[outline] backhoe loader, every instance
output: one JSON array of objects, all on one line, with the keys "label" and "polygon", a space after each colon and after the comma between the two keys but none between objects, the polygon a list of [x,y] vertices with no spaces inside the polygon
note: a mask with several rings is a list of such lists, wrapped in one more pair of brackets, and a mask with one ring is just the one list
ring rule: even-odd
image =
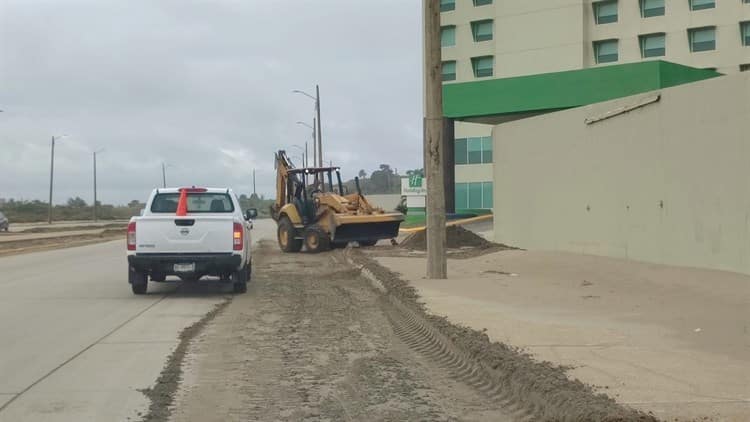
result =
[{"label": "backhoe loader", "polygon": [[[361,246],[372,246],[382,239],[394,239],[405,216],[399,212],[386,213],[383,209],[372,206],[361,192],[358,178],[355,178],[357,193],[346,194],[341,182],[340,167],[319,167],[295,168],[284,150],[280,150],[275,155],[275,165],[277,174],[275,203],[271,207],[271,215],[277,223],[277,235],[280,249],[285,252],[299,252],[304,246],[308,252],[316,253],[333,248],[345,247],[350,242],[356,242]],[[333,173],[337,178],[334,186]]]}]

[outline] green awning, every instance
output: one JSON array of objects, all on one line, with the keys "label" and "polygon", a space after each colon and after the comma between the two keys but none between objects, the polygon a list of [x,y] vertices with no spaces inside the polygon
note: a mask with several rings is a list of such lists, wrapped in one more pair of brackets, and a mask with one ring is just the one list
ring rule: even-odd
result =
[{"label": "green awning", "polygon": [[444,116],[458,120],[486,123],[498,123],[549,112],[601,102],[721,76],[717,71],[695,68],[664,61],[649,61],[629,64],[613,65],[577,70],[508,78],[445,84],[443,90]]}]

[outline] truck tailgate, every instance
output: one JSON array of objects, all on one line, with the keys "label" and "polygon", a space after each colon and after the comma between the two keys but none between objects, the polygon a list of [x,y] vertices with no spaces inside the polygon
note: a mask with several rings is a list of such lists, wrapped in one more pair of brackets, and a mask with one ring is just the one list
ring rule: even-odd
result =
[{"label": "truck tailgate", "polygon": [[167,216],[146,216],[136,219],[136,253],[233,253],[233,228],[234,220],[233,215],[207,215],[178,217],[173,215]]}]

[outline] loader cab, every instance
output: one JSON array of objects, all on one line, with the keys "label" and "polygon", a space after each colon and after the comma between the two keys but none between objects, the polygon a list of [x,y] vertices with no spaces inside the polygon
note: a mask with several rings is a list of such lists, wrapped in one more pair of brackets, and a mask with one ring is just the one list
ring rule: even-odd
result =
[{"label": "loader cab", "polygon": [[[315,199],[316,195],[329,192],[336,193],[343,195],[343,188],[340,173],[340,168],[336,167],[322,167],[318,168],[297,168],[289,170],[288,185],[287,191],[289,196],[288,202],[294,204],[302,218],[304,226],[316,220],[317,206]],[[336,183],[334,186],[334,172],[336,179]]]}]

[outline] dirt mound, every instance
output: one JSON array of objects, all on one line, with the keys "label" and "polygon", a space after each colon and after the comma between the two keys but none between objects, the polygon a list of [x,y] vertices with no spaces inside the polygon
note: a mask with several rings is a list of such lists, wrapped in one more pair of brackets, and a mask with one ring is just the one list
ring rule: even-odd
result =
[{"label": "dirt mound", "polygon": [[[453,249],[468,247],[483,249],[495,247],[500,245],[490,242],[478,235],[457,225],[446,227],[446,235],[447,247]],[[411,234],[400,243],[402,247],[414,250],[426,250],[426,230],[421,230]]]}]

